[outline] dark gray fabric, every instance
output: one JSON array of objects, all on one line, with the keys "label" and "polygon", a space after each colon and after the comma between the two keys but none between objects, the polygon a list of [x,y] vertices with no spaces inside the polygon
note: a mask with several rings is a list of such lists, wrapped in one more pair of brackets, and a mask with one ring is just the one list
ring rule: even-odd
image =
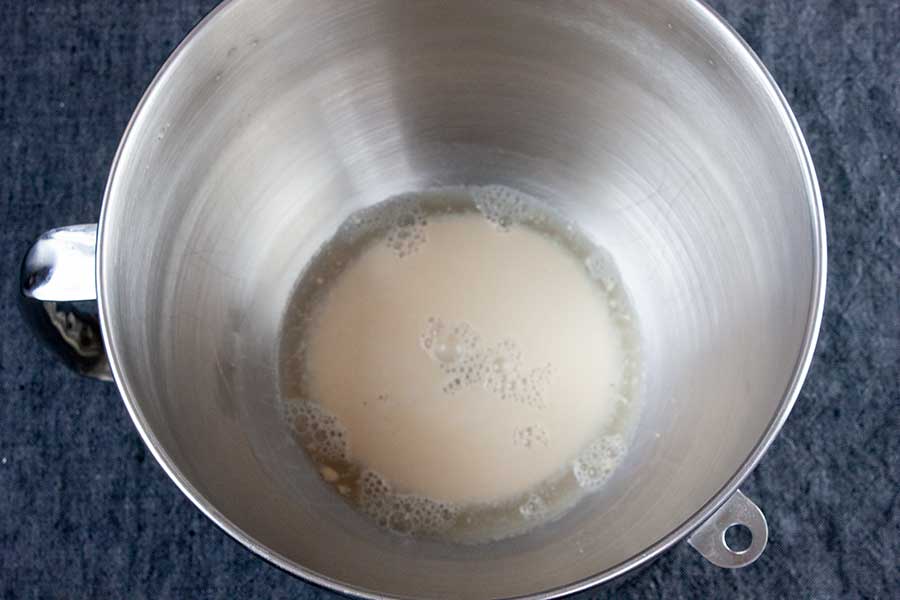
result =
[{"label": "dark gray fabric", "polygon": [[[142,91],[168,53],[215,1],[211,0],[0,0],[0,262],[0,326],[0,591],[5,598],[233,598],[256,597],[333,598],[331,594],[305,584],[256,558],[201,515],[168,479],[143,446],[113,386],[80,379],[54,364],[24,328],[15,309],[18,264],[30,240],[47,227],[97,220],[105,178],[119,137]],[[771,528],[770,546],[755,566],[732,572],[712,567],[682,543],[635,577],[583,595],[592,598],[884,598],[900,596],[898,499],[900,442],[898,376],[900,361],[900,177],[900,5],[894,0],[718,0],[713,3],[759,53],[788,97],[806,134],[819,173],[829,230],[829,291],[823,333],[808,381],[786,428],[743,489],[765,509]]]}]

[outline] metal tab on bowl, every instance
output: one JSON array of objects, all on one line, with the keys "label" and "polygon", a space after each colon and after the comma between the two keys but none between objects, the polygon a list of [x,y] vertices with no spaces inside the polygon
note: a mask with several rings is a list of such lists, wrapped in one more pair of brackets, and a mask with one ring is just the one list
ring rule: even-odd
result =
[{"label": "metal tab on bowl", "polygon": [[[764,515],[759,507],[738,490],[716,513],[696,530],[688,539],[688,543],[712,564],[724,568],[740,568],[750,565],[760,556],[766,547],[768,536],[768,526]],[[750,540],[746,547],[731,547],[725,535],[734,527],[749,530]]]}]

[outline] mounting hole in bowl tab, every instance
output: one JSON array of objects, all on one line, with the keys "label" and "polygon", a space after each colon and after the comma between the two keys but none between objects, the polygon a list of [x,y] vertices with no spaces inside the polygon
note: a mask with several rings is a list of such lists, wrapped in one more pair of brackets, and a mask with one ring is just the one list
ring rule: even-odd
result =
[{"label": "mounting hole in bowl tab", "polygon": [[748,527],[741,523],[735,523],[727,528],[723,534],[724,538],[724,542],[728,549],[735,553],[742,553],[747,551],[750,547],[752,543],[752,533]]},{"label": "mounting hole in bowl tab", "polygon": [[724,568],[741,568],[754,562],[762,553],[767,543],[768,535],[768,528],[765,517],[757,505],[738,490],[708,519],[695,530],[688,539],[688,543],[712,564]]}]

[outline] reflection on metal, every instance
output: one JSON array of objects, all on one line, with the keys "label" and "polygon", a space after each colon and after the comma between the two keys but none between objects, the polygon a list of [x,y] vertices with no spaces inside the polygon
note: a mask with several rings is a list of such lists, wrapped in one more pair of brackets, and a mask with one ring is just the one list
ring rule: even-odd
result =
[{"label": "reflection on metal", "polygon": [[42,340],[68,366],[83,375],[108,381],[112,379],[97,316],[75,304],[96,299],[94,280],[94,260],[97,225],[91,224],[55,229],[44,234],[32,245],[22,264],[20,307],[25,318]]}]

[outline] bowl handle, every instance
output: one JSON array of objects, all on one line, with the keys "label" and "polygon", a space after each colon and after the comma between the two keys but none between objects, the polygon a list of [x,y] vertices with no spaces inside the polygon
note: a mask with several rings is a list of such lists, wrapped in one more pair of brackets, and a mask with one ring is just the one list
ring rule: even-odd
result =
[{"label": "bowl handle", "polygon": [[95,259],[97,235],[97,224],[85,224],[53,229],[43,234],[32,244],[23,261],[21,268],[19,306],[23,316],[35,333],[62,362],[80,374],[102,380],[113,381],[96,312]]},{"label": "bowl handle", "polygon": [[[710,562],[717,566],[731,569],[745,567],[754,562],[764,551],[768,538],[768,526],[764,515],[757,505],[745,496],[741,491],[737,490],[725,503],[688,538],[688,543]],[[728,546],[725,538],[727,530],[736,525],[745,527],[750,531],[751,541],[747,548],[740,550],[734,550]]]}]

